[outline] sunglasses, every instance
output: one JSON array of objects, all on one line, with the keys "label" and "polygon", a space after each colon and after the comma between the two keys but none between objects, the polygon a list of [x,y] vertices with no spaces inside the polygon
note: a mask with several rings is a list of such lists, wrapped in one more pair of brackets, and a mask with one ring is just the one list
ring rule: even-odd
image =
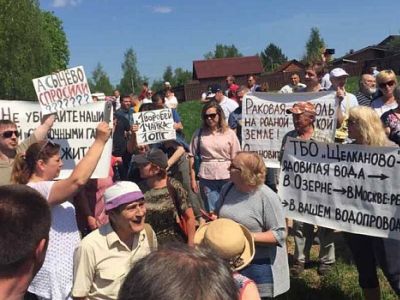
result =
[{"label": "sunglasses", "polygon": [[384,88],[387,86],[392,87],[394,84],[395,86],[395,81],[393,80],[390,81],[382,83],[379,84],[379,87],[383,89]]},{"label": "sunglasses", "polygon": [[215,119],[215,117],[219,114],[215,113],[209,113],[211,114],[206,114],[204,115],[205,119]]},{"label": "sunglasses", "polygon": [[3,138],[11,138],[14,134],[18,139],[19,135],[20,135],[18,131],[5,131],[1,134]]},{"label": "sunglasses", "polygon": [[52,146],[50,147],[54,147],[57,145],[51,140],[49,138],[46,142],[46,143],[43,144],[39,151],[39,154],[43,152],[48,145]]}]

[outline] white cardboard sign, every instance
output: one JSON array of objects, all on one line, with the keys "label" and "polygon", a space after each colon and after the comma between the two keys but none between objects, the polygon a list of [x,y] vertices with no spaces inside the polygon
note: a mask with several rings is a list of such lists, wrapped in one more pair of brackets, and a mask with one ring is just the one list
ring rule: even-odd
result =
[{"label": "white cardboard sign", "polygon": [[400,240],[400,184],[398,178],[400,170],[400,149],[391,147],[372,147],[357,145],[328,144],[289,138],[286,143],[282,162],[279,186],[279,194],[287,217],[321,226],[349,232],[380,237],[387,237]]},{"label": "white cardboard sign", "polygon": [[138,144],[152,144],[162,142],[168,140],[172,140],[176,139],[176,131],[173,126],[174,122],[171,109],[162,109],[158,110],[154,110],[137,113],[133,114],[133,121],[139,125],[139,129],[136,133],[137,141]]},{"label": "white cardboard sign", "polygon": [[279,163],[278,159],[283,138],[286,133],[294,129],[293,123],[291,115],[286,113],[287,109],[292,107],[294,103],[304,101],[309,101],[315,104],[317,114],[315,126],[333,141],[336,128],[336,118],[335,93],[329,92],[280,94],[274,93],[260,93],[256,92],[254,93],[245,95],[243,100],[242,139],[242,147],[243,151],[255,151],[262,156],[267,166],[273,168],[279,168]]},{"label": "white cardboard sign", "polygon": [[[67,178],[88,150],[94,140],[97,126],[103,119],[105,102],[96,102],[69,110],[64,110],[57,113],[56,120],[48,135],[51,140],[61,145],[60,154],[64,164],[63,168],[59,176],[60,179]],[[26,138],[40,125],[43,114],[37,102],[29,101],[14,101],[0,100],[0,119],[6,119],[11,120],[16,123],[20,132],[20,141]],[[104,149],[100,160],[91,178],[104,178],[108,176],[109,172],[111,158],[112,144],[112,139],[110,138]]]},{"label": "white cardboard sign", "polygon": [[83,66],[79,66],[65,70],[38,78],[32,80],[43,114],[45,115],[59,111],[69,109],[93,102],[89,86],[87,82],[87,78],[84,71]]}]

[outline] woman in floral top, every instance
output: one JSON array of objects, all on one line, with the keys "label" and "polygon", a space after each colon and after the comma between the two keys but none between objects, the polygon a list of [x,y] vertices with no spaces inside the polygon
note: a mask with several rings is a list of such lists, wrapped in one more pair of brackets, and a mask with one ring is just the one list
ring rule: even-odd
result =
[{"label": "woman in floral top", "polygon": [[[381,116],[381,119],[384,125],[385,131],[391,141],[395,142],[396,144],[400,146],[400,107],[397,107],[397,108],[389,110]],[[400,86],[397,86],[394,91],[394,96],[398,104],[399,102],[400,104]]]}]

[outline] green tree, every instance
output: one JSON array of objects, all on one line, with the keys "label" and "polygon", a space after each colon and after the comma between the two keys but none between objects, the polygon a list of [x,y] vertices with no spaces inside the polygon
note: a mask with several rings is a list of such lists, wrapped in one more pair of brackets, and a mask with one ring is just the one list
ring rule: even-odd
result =
[{"label": "green tree", "polygon": [[188,71],[181,68],[176,68],[174,71],[174,80],[175,86],[178,86],[186,84],[186,83],[192,79],[192,72]]},{"label": "green tree", "polygon": [[162,91],[164,88],[164,82],[166,81],[170,82],[172,87],[180,86],[183,85],[192,79],[192,72],[183,69],[179,67],[172,71],[172,67],[171,66],[167,66],[163,74],[163,78],[154,80],[151,89],[154,91]]},{"label": "green tree", "polygon": [[272,43],[270,43],[261,53],[261,57],[264,69],[264,71],[268,72],[272,72],[273,71],[282,64],[286,62],[287,62],[288,58],[284,55],[282,51],[279,47]]},{"label": "green tree", "polygon": [[37,98],[32,83],[32,79],[49,74],[60,68],[64,68],[68,62],[69,54],[65,52],[63,59],[59,59],[62,55],[61,51],[67,51],[66,40],[63,40],[63,45],[59,44],[62,39],[61,36],[63,32],[60,21],[55,17],[41,11],[37,0],[20,0],[16,1],[8,0],[0,0],[0,98],[7,99],[32,100]]},{"label": "green tree", "polygon": [[225,58],[234,57],[239,57],[243,56],[236,47],[234,44],[230,45],[216,44],[216,47],[214,51],[211,51],[205,54],[204,53],[204,58],[207,59]]},{"label": "green tree", "polygon": [[306,44],[306,53],[302,60],[306,63],[316,62],[317,61],[321,61],[321,57],[322,51],[326,46],[324,41],[320,34],[319,29],[315,27],[314,26],[311,30],[310,36]]},{"label": "green tree", "polygon": [[387,47],[391,50],[395,51],[399,51],[400,49],[400,37],[398,36],[394,37],[389,43],[388,41]]},{"label": "green tree", "polygon": [[156,92],[160,92],[163,91],[164,87],[164,81],[161,79],[157,80],[154,80],[151,87],[151,90],[156,93]]},{"label": "green tree", "polygon": [[106,94],[107,95],[112,95],[114,89],[107,74],[103,69],[103,66],[99,62],[96,67],[92,73],[92,76],[90,80],[89,78],[89,83],[91,91],[92,92],[102,92]]},{"label": "green tree", "polygon": [[137,60],[136,55],[133,48],[129,48],[124,55],[124,61],[121,66],[123,72],[123,76],[118,87],[123,95],[124,94],[135,93],[139,93],[141,89],[141,85],[144,80],[140,75],[139,71],[137,67]]},{"label": "green tree", "polygon": [[68,47],[68,42],[64,31],[62,25],[62,21],[51,12],[42,12],[43,24],[44,30],[47,34],[48,41],[50,45],[51,49],[49,57],[50,63],[53,70],[62,70],[67,68],[69,61],[70,54]]},{"label": "green tree", "polygon": [[174,80],[174,76],[173,71],[171,66],[167,66],[163,74],[163,78],[164,82],[170,82],[171,86],[174,86],[175,84]]}]

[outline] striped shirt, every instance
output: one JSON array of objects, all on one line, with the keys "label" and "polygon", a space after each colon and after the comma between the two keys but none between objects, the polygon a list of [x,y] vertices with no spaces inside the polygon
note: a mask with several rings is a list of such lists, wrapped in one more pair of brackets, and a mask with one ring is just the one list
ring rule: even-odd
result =
[{"label": "striped shirt", "polygon": [[374,100],[374,95],[370,95],[368,96],[363,93],[360,91],[358,91],[355,95],[357,99],[359,105],[362,106],[366,106],[370,107],[371,105],[372,100]]}]

